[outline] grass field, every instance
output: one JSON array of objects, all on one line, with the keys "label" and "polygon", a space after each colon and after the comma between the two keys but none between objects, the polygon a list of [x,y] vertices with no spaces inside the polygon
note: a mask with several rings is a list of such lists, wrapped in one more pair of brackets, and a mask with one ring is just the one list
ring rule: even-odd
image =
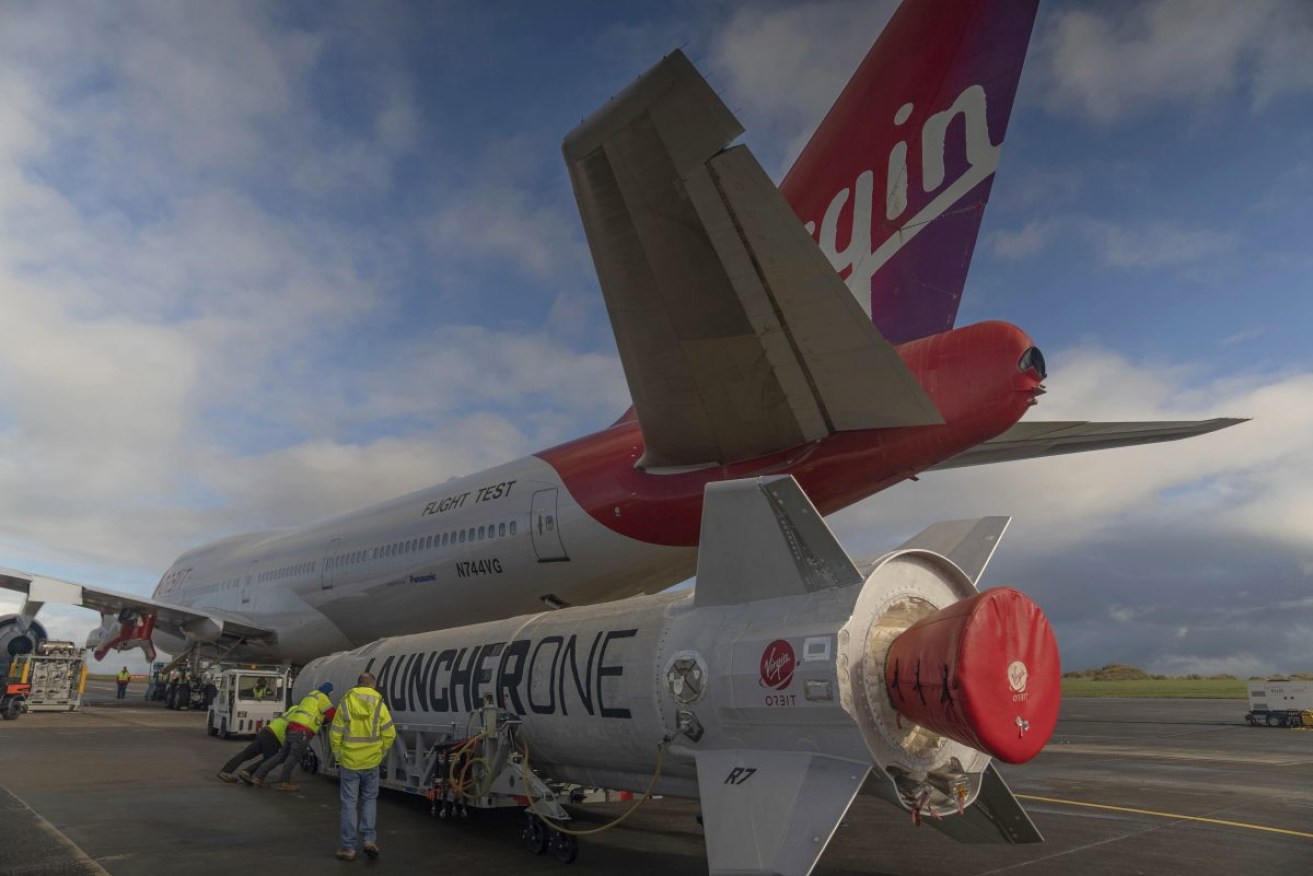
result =
[{"label": "grass field", "polygon": [[1087,679],[1062,679],[1062,694],[1067,697],[1129,697],[1152,698],[1213,698],[1245,700],[1247,696],[1246,681],[1239,679],[1175,679],[1158,679],[1103,681]]}]

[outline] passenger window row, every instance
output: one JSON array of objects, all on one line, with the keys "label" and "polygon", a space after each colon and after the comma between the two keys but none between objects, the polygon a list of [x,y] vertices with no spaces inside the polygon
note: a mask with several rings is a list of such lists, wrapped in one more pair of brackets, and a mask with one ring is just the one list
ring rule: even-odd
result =
[{"label": "passenger window row", "polygon": [[515,536],[518,530],[517,522],[513,520],[442,532],[342,554],[330,560],[330,568],[338,569],[369,560],[385,559],[421,551],[428,551],[471,542]]},{"label": "passenger window row", "polygon": [[[426,551],[479,541],[515,536],[518,530],[517,522],[513,520],[447,531],[400,541],[385,545],[360,549],[329,559],[329,568],[335,570],[370,560],[386,559],[419,551]],[[262,583],[311,574],[316,571],[318,561],[308,561],[258,573],[257,582]],[[166,582],[161,593],[177,590],[190,568],[165,575]],[[241,585],[241,577],[202,586],[205,591],[233,589]]]}]

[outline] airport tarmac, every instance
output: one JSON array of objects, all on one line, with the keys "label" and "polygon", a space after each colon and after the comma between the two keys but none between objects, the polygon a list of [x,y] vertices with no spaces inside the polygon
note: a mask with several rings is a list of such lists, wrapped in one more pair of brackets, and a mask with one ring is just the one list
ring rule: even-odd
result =
[{"label": "airport tarmac", "polygon": [[[419,798],[385,792],[379,806],[380,861],[336,862],[337,783],[301,775],[301,791],[289,794],[220,783],[214,772],[244,741],[206,737],[201,712],[171,712],[141,700],[142,686],[134,683],[128,700],[114,701],[110,683],[92,683],[81,713],[27,715],[0,725],[0,875],[29,876],[184,874],[188,876],[308,873],[312,867],[454,873],[705,874],[704,844],[694,801],[666,799],[649,802],[618,828],[581,840],[578,861],[569,865],[528,853],[519,840],[519,813],[480,813],[456,824],[433,820]],[[1243,874],[1247,876],[1313,873],[1313,732],[1250,727],[1243,723],[1244,701],[1068,699],[1053,739],[1038,759],[1003,771],[1048,841],[1032,846],[962,846],[874,799],[856,801],[815,872],[829,876],[986,876],[990,874]],[[580,808],[581,823],[600,824],[626,804]]]}]

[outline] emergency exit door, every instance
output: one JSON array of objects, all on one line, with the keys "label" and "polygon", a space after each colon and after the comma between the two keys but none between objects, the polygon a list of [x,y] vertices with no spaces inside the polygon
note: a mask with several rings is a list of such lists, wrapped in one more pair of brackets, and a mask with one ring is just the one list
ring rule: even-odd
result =
[{"label": "emergency exit door", "polygon": [[555,487],[536,491],[533,495],[531,503],[531,527],[533,544],[539,562],[553,562],[570,560],[561,539],[557,506],[559,492]]}]

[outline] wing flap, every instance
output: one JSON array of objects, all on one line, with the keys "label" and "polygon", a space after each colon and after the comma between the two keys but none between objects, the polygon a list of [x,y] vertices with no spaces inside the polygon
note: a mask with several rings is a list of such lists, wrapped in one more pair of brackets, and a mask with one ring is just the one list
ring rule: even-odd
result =
[{"label": "wing flap", "polygon": [[746,147],[722,151],[743,129],[681,53],[674,53],[566,136],[563,150],[646,446],[643,467],[673,467],[749,459],[818,439],[838,430],[942,423],[933,404],[890,345],[882,339]]},{"label": "wing flap", "polygon": [[931,470],[955,468],[1178,440],[1205,434],[1245,422],[1236,418],[1216,418],[1207,420],[1189,421],[1099,422],[1080,421],[1020,422],[997,437],[936,465]]}]

